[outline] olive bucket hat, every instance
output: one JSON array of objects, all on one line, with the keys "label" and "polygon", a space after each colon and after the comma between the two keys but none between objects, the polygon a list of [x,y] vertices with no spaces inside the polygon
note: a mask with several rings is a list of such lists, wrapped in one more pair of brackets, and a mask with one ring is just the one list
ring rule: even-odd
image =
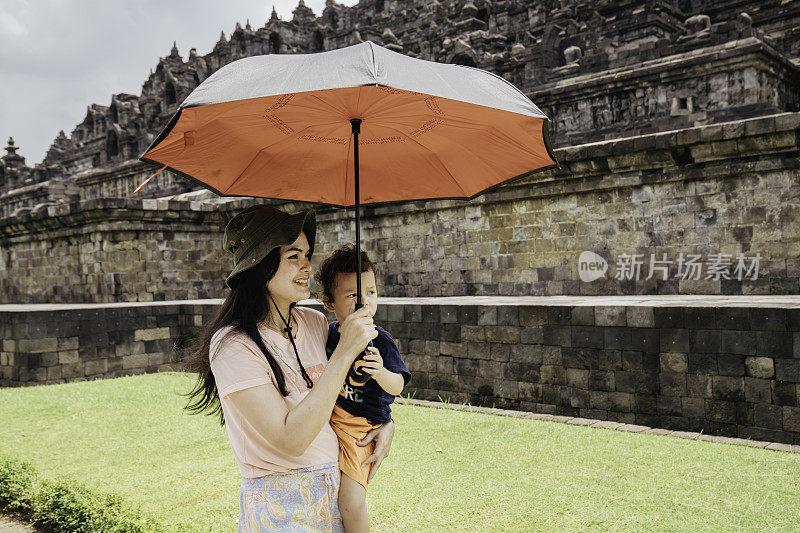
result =
[{"label": "olive bucket hat", "polygon": [[263,259],[275,248],[292,244],[299,236],[301,231],[305,233],[311,252],[313,253],[316,229],[315,211],[307,210],[294,214],[290,214],[268,205],[255,205],[234,216],[225,227],[223,241],[223,249],[233,255],[234,267],[226,279],[226,283],[230,288],[230,280],[235,276],[259,263]]}]

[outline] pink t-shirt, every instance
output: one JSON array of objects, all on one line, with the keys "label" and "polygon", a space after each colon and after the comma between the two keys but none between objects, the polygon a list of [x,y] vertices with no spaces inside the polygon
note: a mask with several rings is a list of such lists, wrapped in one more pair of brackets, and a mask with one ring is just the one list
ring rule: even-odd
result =
[{"label": "pink t-shirt", "polygon": [[[244,478],[252,478],[310,466],[316,466],[337,461],[339,451],[337,437],[327,422],[312,443],[301,456],[291,456],[279,451],[257,433],[250,423],[246,421],[230,400],[229,395],[235,392],[260,385],[270,385],[279,391],[269,364],[255,343],[245,334],[228,326],[219,330],[213,335],[210,346],[210,361],[225,419],[227,432],[234,457]],[[297,323],[295,341],[303,366],[314,383],[321,375],[327,362],[325,347],[328,329],[328,323],[323,314],[310,308],[294,307],[293,315]],[[287,408],[292,410],[308,393],[290,341],[271,329],[261,325],[259,329],[266,346],[283,371],[288,395],[283,398]],[[269,409],[270,405],[263,405],[264,409]]]}]

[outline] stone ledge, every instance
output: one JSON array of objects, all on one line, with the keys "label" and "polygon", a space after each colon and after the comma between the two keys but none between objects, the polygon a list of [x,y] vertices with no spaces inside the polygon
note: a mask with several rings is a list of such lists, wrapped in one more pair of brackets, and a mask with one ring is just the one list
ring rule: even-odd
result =
[{"label": "stone ledge", "polygon": [[[728,296],[698,295],[656,295],[644,296],[465,296],[443,297],[385,297],[380,299],[380,305],[397,306],[414,305],[437,306],[518,306],[633,307],[751,308],[771,308],[800,309],[800,295]],[[220,305],[224,299],[202,299],[141,302],[87,303],[79,304],[0,304],[0,312],[38,312],[92,309],[186,305],[209,306]],[[318,307],[322,304],[317,300],[305,300],[298,304],[305,306]]]},{"label": "stone ledge", "polygon": [[800,453],[800,446],[781,443],[774,443],[737,438],[701,434],[696,432],[675,431],[645,426],[576,417],[561,417],[552,415],[491,408],[468,405],[414,399],[399,397],[395,399],[397,403],[433,408],[445,409],[536,420],[546,422],[555,422],[595,428],[671,437],[733,445],[752,447],[792,453]]}]

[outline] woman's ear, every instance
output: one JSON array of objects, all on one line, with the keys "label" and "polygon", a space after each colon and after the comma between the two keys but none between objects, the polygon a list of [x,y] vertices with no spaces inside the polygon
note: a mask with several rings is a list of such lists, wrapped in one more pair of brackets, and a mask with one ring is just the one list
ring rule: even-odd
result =
[{"label": "woman's ear", "polygon": [[334,306],[332,301],[326,297],[323,297],[322,300],[323,307],[328,311],[333,312],[334,310]]}]

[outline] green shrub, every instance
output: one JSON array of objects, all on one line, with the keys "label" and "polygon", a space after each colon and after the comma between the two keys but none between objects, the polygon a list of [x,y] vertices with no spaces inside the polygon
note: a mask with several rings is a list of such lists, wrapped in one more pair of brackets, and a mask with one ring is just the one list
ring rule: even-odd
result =
[{"label": "green shrub", "polygon": [[97,494],[74,482],[68,481],[44,481],[35,497],[33,518],[35,522],[56,533],[64,532],[87,533],[93,532],[124,533],[142,533],[163,530],[154,521],[142,517],[138,511],[132,511],[126,508],[122,499],[115,495]]},{"label": "green shrub", "polygon": [[29,464],[12,459],[0,457],[0,508],[25,515],[31,513],[33,506],[33,500],[35,472]]},{"label": "green shrub", "polygon": [[32,467],[27,463],[10,458],[0,457],[0,509],[14,512],[33,519],[36,524],[53,533],[97,533],[144,533],[164,531],[163,527],[150,518],[143,517],[140,511],[128,509],[120,496],[96,493],[75,482],[64,480],[58,481],[40,480]]}]

